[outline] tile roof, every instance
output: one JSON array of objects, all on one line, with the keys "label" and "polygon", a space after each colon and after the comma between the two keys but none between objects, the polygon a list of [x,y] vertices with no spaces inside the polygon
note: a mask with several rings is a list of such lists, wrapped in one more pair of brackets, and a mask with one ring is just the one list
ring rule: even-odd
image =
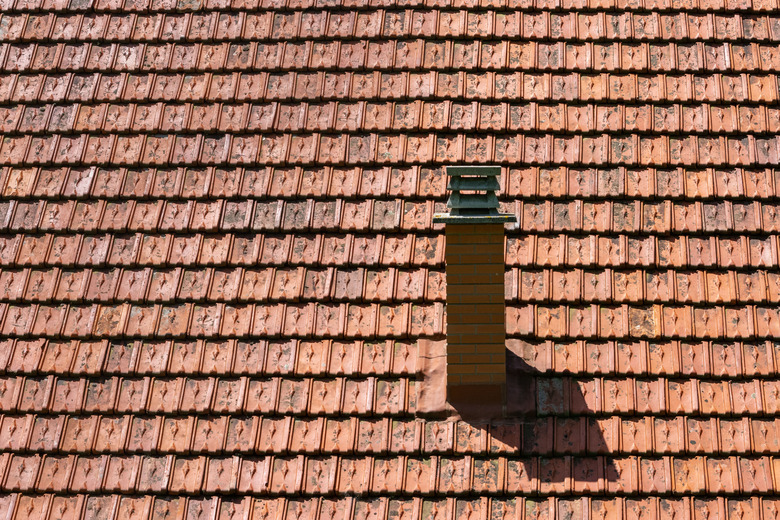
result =
[{"label": "tile roof", "polygon": [[[0,0],[0,517],[11,519],[363,520],[776,519],[780,510],[780,342],[780,244],[780,105],[780,16],[773,0]],[[480,423],[426,416],[440,392],[425,379],[444,347],[446,324],[443,227],[431,218],[446,207],[444,164],[501,164],[501,211],[518,216],[505,230],[509,419]]]}]

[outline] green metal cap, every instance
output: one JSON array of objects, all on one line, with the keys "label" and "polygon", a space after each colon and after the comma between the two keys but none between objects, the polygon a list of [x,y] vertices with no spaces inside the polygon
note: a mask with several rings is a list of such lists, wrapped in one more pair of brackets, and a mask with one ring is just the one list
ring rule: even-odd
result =
[{"label": "green metal cap", "polygon": [[501,168],[497,166],[447,166],[447,173],[449,177],[448,190],[452,191],[446,207],[451,211],[447,214],[435,214],[432,220],[436,223],[456,223],[466,224],[516,222],[515,215],[498,213],[499,202],[495,193],[500,187],[497,177],[501,174]]}]

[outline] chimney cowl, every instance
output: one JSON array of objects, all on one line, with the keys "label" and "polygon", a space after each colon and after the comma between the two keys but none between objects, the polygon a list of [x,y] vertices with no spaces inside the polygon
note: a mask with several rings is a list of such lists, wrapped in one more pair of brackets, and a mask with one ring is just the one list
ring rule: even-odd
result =
[{"label": "chimney cowl", "polygon": [[499,213],[499,202],[495,192],[500,189],[498,178],[501,172],[501,168],[497,166],[447,166],[447,174],[449,178],[447,188],[451,193],[447,203],[448,213],[434,214],[433,223],[457,224],[502,223],[517,221],[515,215]]}]

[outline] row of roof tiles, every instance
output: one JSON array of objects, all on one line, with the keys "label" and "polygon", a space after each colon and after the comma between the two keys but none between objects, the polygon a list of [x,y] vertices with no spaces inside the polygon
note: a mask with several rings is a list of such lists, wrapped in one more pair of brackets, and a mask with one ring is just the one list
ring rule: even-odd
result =
[{"label": "row of roof tiles", "polygon": [[[10,201],[19,198],[51,199],[118,198],[194,199],[211,198],[315,198],[396,197],[406,200],[419,198],[444,200],[445,194],[445,176],[442,168],[380,166],[359,168],[311,168],[293,167],[248,169],[232,168],[125,169],[121,168],[5,168],[0,171],[0,192]],[[746,197],[754,201],[775,198],[780,184],[780,172],[768,169],[667,169],[661,170],[618,167],[609,169],[556,167],[544,168],[530,166],[525,168],[503,167],[499,182],[499,197],[520,200],[539,197],[554,199],[569,197],[590,198],[703,198],[715,197],[721,199]],[[665,202],[657,207],[667,208]]]},{"label": "row of roof tiles", "polygon": [[[626,341],[572,341],[566,342],[546,340],[529,341],[512,338],[507,341],[508,349],[525,362],[526,366],[510,358],[510,367],[521,372],[558,373],[630,374],[679,375],[726,378],[735,379],[759,375],[770,376],[779,371],[774,367],[780,367],[780,354],[777,350],[780,346],[771,341],[754,343],[740,342],[718,342],[674,341],[664,342]],[[718,409],[724,411],[731,410],[729,403],[719,402]],[[709,390],[702,390],[703,396],[698,402],[711,401],[711,396],[705,398],[703,393],[710,394]],[[646,396],[645,388],[638,388],[633,394]],[[657,384],[639,382],[639,386]],[[702,388],[710,384],[701,382]]]},{"label": "row of roof tiles", "polygon": [[[349,338],[362,339],[434,336],[443,334],[446,317],[443,304],[322,304],[312,302],[299,304],[204,304],[182,303],[171,305],[69,305],[62,304],[46,305],[0,304],[3,335],[17,337],[36,335],[71,338],[108,337],[244,337]],[[746,305],[737,307],[680,305],[527,305],[507,306],[507,332],[514,336],[533,336],[541,338],[689,338],[715,339],[728,338],[771,338],[780,333],[780,311],[772,307]]]},{"label": "row of roof tiles", "polygon": [[[238,168],[227,169],[210,167],[202,168],[155,169],[85,168],[3,168],[0,172],[4,195],[10,199],[20,197],[79,199],[87,197],[104,198],[146,198],[167,199],[217,197],[264,198],[268,196],[276,198],[333,196],[331,197],[379,196],[443,198],[445,186],[444,171],[439,168],[433,169],[410,166],[402,168],[381,167],[362,170],[325,167],[305,170],[299,167],[246,169]],[[756,183],[766,197],[773,195],[774,186],[766,186],[775,176],[766,172],[749,172],[746,186],[750,191]],[[717,173],[718,177],[740,176],[741,171]],[[736,182],[726,182],[727,186],[737,189]],[[584,179],[589,180],[589,172],[583,172]],[[512,175],[532,175],[531,171]],[[736,191],[724,194],[741,195]]]},{"label": "row of roof tiles", "polygon": [[[4,340],[1,372],[12,374],[46,373],[51,374],[109,374],[132,375],[177,374],[234,375],[283,374],[299,376],[323,375],[336,376],[402,375],[417,373],[418,348],[416,342],[302,341],[296,340],[274,341],[246,341],[238,340],[206,341],[200,340],[171,342],[163,340],[116,342],[110,343],[106,340],[88,341],[56,341],[40,338],[28,341]],[[277,387],[280,381],[274,381],[270,386]]]},{"label": "row of roof tiles", "polygon": [[[779,98],[775,74],[645,74],[632,72],[608,73],[490,72],[476,73],[463,71],[443,72],[345,72],[302,72],[199,73],[195,74],[111,73],[17,74],[0,76],[0,102],[97,102],[122,100],[126,102],[189,101],[231,101],[244,102],[298,100],[304,101],[377,99],[390,100],[444,98],[463,98],[475,100],[515,100],[606,101],[731,102],[738,103],[753,102],[774,103]],[[377,117],[381,117],[381,105],[375,105]],[[178,116],[184,118],[184,106],[179,108]],[[384,124],[368,120],[367,126]]]},{"label": "row of roof tiles", "polygon": [[[374,0],[367,2],[355,0],[143,0],[5,0],[0,5],[3,11],[37,11],[41,9],[56,11],[87,12],[94,11],[107,13],[122,11],[128,16],[138,13],[144,14],[150,11],[167,11],[183,12],[209,10],[262,10],[283,11],[287,9],[332,9],[342,7],[351,9],[380,8],[416,8],[493,9],[498,8],[521,9],[595,9],[662,10],[676,9],[693,10],[767,11],[776,8],[773,0],[684,0],[680,1],[662,0],[589,0],[534,0]],[[401,16],[401,27],[393,30],[402,30],[406,25]]]},{"label": "row of roof tiles", "polygon": [[[428,231],[441,229],[431,221],[434,213],[443,211],[443,203],[392,200],[332,201],[317,201],[310,199],[297,202],[223,202],[129,202],[121,203],[87,202],[9,203],[7,212],[4,216],[10,231],[49,231],[69,229],[73,231],[122,231],[245,230],[274,231],[337,230],[352,232],[371,230],[384,231]],[[502,204],[502,210],[518,217],[513,229],[541,233],[553,231],[580,232],[644,233],[664,234],[669,233],[770,232],[778,230],[778,207],[775,203],[747,202],[619,202],[615,201],[591,202],[578,200],[567,202],[518,201]],[[619,175],[612,175],[610,183],[620,183]],[[693,176],[692,182],[706,182],[706,178]],[[707,193],[709,188],[703,185],[697,194]]]},{"label": "row of roof tiles", "polygon": [[[447,297],[443,272],[424,268],[412,270],[392,268],[380,270],[361,268],[265,268],[255,269],[173,268],[161,269],[65,270],[55,267],[44,269],[5,269],[0,272],[0,301],[17,302],[80,302],[85,300],[95,302],[170,302],[178,300],[253,302],[313,300],[319,301],[346,300],[389,302],[394,301],[442,301]],[[780,273],[763,271],[654,271],[632,270],[533,269],[529,270],[512,268],[505,275],[507,301],[529,301],[642,302],[718,303],[780,301]]]},{"label": "row of roof tiles", "polygon": [[[192,340],[188,341],[156,340],[116,342],[100,341],[58,341],[51,339],[38,338],[30,340],[3,339],[4,356],[0,361],[0,372],[11,374],[113,374],[128,375],[183,374],[228,375],[287,374],[297,376],[326,375],[333,376],[404,375],[425,370],[418,358],[434,347],[427,347],[420,353],[416,343],[390,340],[381,342],[325,340],[316,341],[294,340],[250,342],[236,339],[217,341]],[[692,340],[660,342],[634,341],[577,341],[525,340],[511,338],[506,342],[513,356],[509,359],[510,371],[522,373],[620,374],[646,376],[691,376],[735,379],[780,374],[780,345],[772,342],[713,342]],[[638,390],[626,393],[646,396],[645,386],[665,383],[640,381]],[[727,414],[731,410],[728,398],[726,404],[720,403],[717,409]],[[775,383],[768,381],[767,393]],[[724,383],[714,381],[715,388]],[[711,384],[701,381],[702,388]]]},{"label": "row of roof tiles", "polygon": [[[391,416],[424,412],[427,404],[425,388],[418,382],[404,378],[391,379],[331,377],[325,378],[228,378],[154,377],[81,379],[50,376],[37,377],[7,376],[2,378],[1,397],[6,412],[81,413],[193,414],[251,414]],[[510,413],[555,416],[572,414],[653,415],[667,414],[706,415],[777,415],[780,384],[777,380],[746,380],[737,382],[669,379],[637,380],[630,378],[523,377],[516,374],[510,384],[513,393],[523,391],[522,401],[509,402]],[[704,438],[691,439],[691,450],[719,450],[717,435],[711,432],[706,446],[696,448]],[[709,429],[716,424],[715,419],[689,419],[688,426],[710,421]],[[584,418],[580,427],[567,430],[573,436],[586,426]],[[552,436],[552,423],[540,418],[537,423],[549,428]],[[735,422],[729,419],[727,427],[733,439]],[[632,435],[636,434],[634,426],[626,426]],[[620,428],[620,419],[614,419],[616,428]],[[681,422],[675,428],[686,431]],[[172,421],[192,421],[192,417]],[[553,449],[551,442],[545,453]],[[534,437],[536,443],[546,442]]]},{"label": "row of roof tiles", "polygon": [[[735,308],[719,307],[701,307],[688,305],[670,306],[657,305],[640,307],[625,305],[619,307],[592,305],[588,307],[523,305],[507,307],[507,332],[511,335],[550,338],[572,337],[579,338],[619,338],[630,337],[653,338],[661,337],[684,338],[690,337],[711,339],[728,338],[773,337],[780,332],[780,316],[774,309],[746,305]],[[281,322],[281,303],[276,309]],[[269,310],[275,306],[268,306]]]},{"label": "row of roof tiles", "polygon": [[[630,266],[651,266],[683,268],[700,267],[718,267],[723,269],[737,267],[768,267],[776,265],[777,257],[774,236],[763,238],[734,237],[730,238],[714,237],[696,237],[680,236],[668,239],[652,236],[644,238],[623,236],[609,237],[591,235],[583,237],[526,235],[521,238],[507,238],[506,263],[512,266],[596,266],[607,267]],[[655,281],[651,279],[650,283],[655,285]]]},{"label": "row of roof tiles", "polygon": [[[632,453],[662,455],[667,454],[776,454],[780,441],[777,434],[777,419],[658,418],[541,418],[503,424],[477,425],[427,422],[405,419],[318,418],[223,416],[72,416],[7,415],[2,416],[3,452],[171,454],[201,453],[350,454],[449,454],[500,455],[623,454]],[[445,433],[434,435],[436,429]]]},{"label": "row of roof tiles", "polygon": [[[301,376],[312,374],[407,374],[417,370],[417,349],[414,343],[391,341],[385,343],[329,340],[315,341],[289,340],[255,344],[238,340],[208,341],[199,340],[183,341],[158,340],[141,342],[111,343],[104,341],[61,341],[34,339],[35,340],[4,340],[5,355],[0,370],[15,373],[139,374],[178,373],[198,374],[256,374],[264,371],[265,359],[257,350],[261,346],[284,361],[281,368],[269,365],[268,373],[284,372]],[[676,374],[740,378],[775,374],[780,360],[776,361],[772,343],[714,343],[689,341],[660,343],[639,341],[557,342],[510,339],[508,343],[510,349],[538,372],[608,373],[667,375]],[[250,358],[258,365],[254,368],[245,366],[241,361]],[[522,372],[525,367],[510,365]]]},{"label": "row of roof tiles", "polygon": [[[358,379],[341,378],[315,379],[268,378],[264,379],[236,378],[116,378],[95,380],[21,376],[3,378],[1,382],[3,411],[78,413],[84,412],[177,414],[208,413],[291,414],[329,414],[383,415],[413,414],[417,409],[418,392],[416,382],[405,379],[379,380],[373,377]],[[183,425],[195,417],[186,417],[173,422]],[[91,424],[99,419],[95,416],[87,421]],[[174,435],[179,427],[172,427]]]},{"label": "row of roof tiles", "polygon": [[[343,266],[347,265],[428,266],[441,265],[444,253],[438,247],[440,239],[436,237],[407,235],[384,236],[354,235],[268,235],[257,234],[243,236],[226,234],[214,235],[138,235],[56,235],[52,234],[0,236],[0,265],[36,266],[41,265],[75,266],[97,266],[105,264],[115,266],[179,265],[184,266],[200,265],[204,267],[212,265],[247,265],[259,263],[263,265],[314,264]],[[569,261],[577,265],[598,265],[595,258],[591,261],[587,255],[580,261],[571,256]],[[679,259],[663,260],[660,265],[684,265],[684,255]],[[665,247],[675,254],[681,253],[679,239]],[[615,266],[623,263],[616,259]],[[756,265],[763,265],[759,258]],[[590,251],[585,243],[584,251]],[[614,262],[605,258],[603,262]]]},{"label": "row of roof tiles", "polygon": [[234,135],[229,134],[207,137],[200,135],[85,135],[5,136],[0,147],[0,162],[6,165],[79,165],[157,166],[178,165],[226,165],[351,164],[458,163],[464,161],[472,163],[495,162],[501,164],[547,164],[604,166],[609,165],[684,165],[721,166],[776,165],[780,159],[780,137],[746,135],[737,137],[649,136],[636,134],[598,135],[528,135],[523,133],[495,136],[489,135],[439,134],[408,135],[400,134],[321,135],[311,134]]},{"label": "row of roof tiles", "polygon": [[[179,126],[181,130],[208,132],[233,132],[245,129],[263,131],[357,131],[363,128],[376,131],[438,129],[491,131],[522,130],[526,131],[617,132],[626,130],[643,132],[742,133],[780,132],[780,109],[765,106],[743,105],[620,105],[585,105],[525,103],[519,104],[440,101],[432,102],[418,100],[407,102],[331,102],[320,104],[281,103],[249,104],[174,105],[163,103],[150,104],[48,105],[16,105],[0,108],[0,131],[6,134],[39,134],[49,132],[154,132]],[[175,115],[180,118],[177,123],[167,117]]]},{"label": "row of roof tiles", "polygon": [[[308,10],[293,12],[226,12],[90,14],[23,13],[3,15],[0,26],[4,27],[2,42],[32,41],[65,42],[77,40],[101,43],[123,41],[154,42],[159,41],[264,40],[327,39],[430,37],[439,37],[455,40],[459,37],[482,38],[564,39],[568,40],[631,39],[675,41],[683,39],[754,40],[780,40],[780,21],[777,16],[745,13],[719,14],[703,12],[561,12],[405,10],[374,9],[369,11]],[[608,5],[596,5],[591,8],[610,9]]]},{"label": "row of roof tiles", "polygon": [[[595,196],[656,197],[674,199],[683,196],[694,198],[715,196],[720,199],[738,196],[748,196],[752,201],[775,196],[775,174],[767,170],[676,169],[668,170],[624,168],[611,169],[551,168],[516,168],[510,167],[501,174],[502,186],[501,195],[519,199],[538,197],[552,199],[566,196],[588,198]],[[274,180],[282,178],[281,172],[274,171]],[[360,184],[360,194],[365,191],[364,184]],[[277,184],[272,181],[272,185],[282,187],[283,183]],[[301,196],[306,195],[302,189],[298,191]],[[370,174],[370,170],[364,170],[363,175]],[[284,196],[284,192],[280,190],[279,195]]]},{"label": "row of roof tiles", "polygon": [[[281,229],[288,231],[305,231],[311,228],[312,220],[316,218],[319,223],[313,229],[357,232],[370,230],[385,231],[430,231],[433,227],[432,218],[435,210],[444,211],[444,202],[405,202],[400,199],[351,201],[338,200],[318,201],[311,199],[298,202],[232,201],[167,201],[163,200],[108,202],[101,200],[79,202],[72,200],[0,203],[0,230],[16,232],[53,231],[73,231],[82,232],[99,231],[118,232],[159,231],[269,231]],[[723,220],[723,208],[712,203],[703,203],[709,212]],[[688,220],[695,221],[696,210],[701,211],[701,207],[690,204]],[[677,224],[686,231],[703,231],[694,226]],[[762,207],[738,204],[738,209],[748,206],[751,214]],[[774,211],[775,205],[764,203],[768,211]],[[531,226],[531,230],[546,231],[542,226]],[[593,212],[597,215],[604,211],[600,207]],[[616,231],[633,231],[633,229],[616,229]],[[633,213],[636,208],[632,206],[627,210]],[[773,221],[766,230],[773,230]],[[747,217],[748,209],[741,212]],[[753,225],[754,231],[761,228]]]},{"label": "row of roof tiles", "polygon": [[[774,204],[757,202],[671,202],[611,201],[595,202],[578,200],[574,201],[519,201],[504,204],[502,209],[519,217],[514,229],[540,233],[554,231],[583,232],[642,233],[664,234],[670,232],[698,233],[729,232],[747,233],[775,231],[778,210]],[[404,216],[395,228],[425,230],[430,229],[430,225],[419,225],[425,221],[424,203],[404,202],[403,210],[399,209],[396,214]],[[295,206],[288,202],[283,212],[277,207],[276,229],[295,231],[290,208]],[[32,211],[24,212],[25,207],[31,207],[40,212],[42,208],[20,205],[17,211],[22,211],[22,217],[28,217]],[[261,208],[274,207],[274,203],[258,202],[256,208],[263,215]],[[362,212],[357,212],[353,226],[359,226]],[[381,213],[383,208],[377,200],[372,209]],[[417,226],[410,225],[411,216],[417,216]],[[694,176],[692,184],[706,180]],[[353,204],[370,206],[370,200]],[[619,182],[619,175],[612,175],[613,182]],[[703,185],[700,193],[708,191],[709,187]],[[306,202],[298,202],[303,208]],[[17,230],[25,230],[22,224]],[[272,230],[270,225],[263,230]],[[740,236],[734,239],[748,238]],[[366,224],[363,229],[370,227]]]},{"label": "row of roof tiles", "polygon": [[[329,69],[364,70],[448,70],[452,69],[519,70],[648,71],[690,72],[707,71],[748,71],[773,70],[780,61],[780,53],[775,44],[706,42],[675,43],[565,42],[434,42],[419,39],[413,40],[373,42],[368,40],[284,43],[129,43],[121,44],[63,43],[48,45],[25,43],[0,45],[0,62],[5,54],[5,70],[20,72],[93,71],[137,72],[142,70],[167,71],[213,71]],[[217,74],[214,82],[231,81]],[[216,91],[221,97],[226,89],[217,85]],[[777,28],[780,37],[780,17]]]},{"label": "row of roof tiles", "polygon": [[[90,451],[97,453],[231,453],[322,453],[365,454],[390,452],[399,454],[428,453],[498,453],[511,454],[519,451],[523,427],[521,423],[478,426],[474,429],[465,423],[458,425],[457,442],[453,437],[455,430],[453,423],[437,422],[434,436],[433,424],[411,419],[305,418],[244,416],[174,417],[125,415],[116,417],[96,416],[68,416],[4,415],[1,428],[7,435],[3,440],[4,449],[15,452],[28,450],[67,453]],[[500,435],[488,440],[487,428]],[[54,434],[49,437],[41,433],[46,428]],[[70,435],[78,428],[83,437]],[[756,431],[763,430],[756,422]]]},{"label": "row of roof tiles", "polygon": [[[0,204],[0,232],[140,232],[235,231],[344,232],[357,233],[371,230],[389,232],[423,232],[440,231],[442,226],[433,223],[433,215],[446,211],[444,202],[364,199],[360,200],[319,200],[277,201],[187,200],[114,201],[98,200],[8,201]],[[503,202],[502,210],[519,217],[512,229],[538,233],[553,232],[586,232],[664,235],[670,233],[703,234],[736,232],[748,234],[780,231],[780,202],[688,201],[684,202],[600,201],[527,201]],[[708,192],[709,187],[703,186],[699,194]],[[432,244],[432,248],[442,248],[441,244]],[[618,175],[613,175],[613,182],[618,182]]]},{"label": "row of roof tiles", "polygon": [[[439,237],[404,235],[261,235],[155,235],[142,233],[118,235],[48,234],[0,236],[0,265],[35,266],[158,266],[269,265],[372,266],[407,267],[411,266],[440,267],[444,258]],[[611,267],[646,266],[684,268],[715,267],[723,269],[773,267],[778,259],[777,236],[745,237],[685,236],[666,237],[650,236],[580,236],[523,234],[522,238],[508,237],[505,261],[510,266],[554,267],[559,266],[588,267]],[[195,283],[191,288],[194,293],[201,294]]]},{"label": "row of roof tiles", "polygon": [[[506,296],[508,301],[585,301],[592,303],[609,301],[624,302],[650,301],[669,302],[707,302],[712,303],[735,302],[778,301],[780,297],[780,280],[777,274],[760,271],[748,273],[731,271],[723,272],[618,271],[607,268],[599,271],[584,271],[579,269],[559,270],[512,270],[507,273]],[[436,280],[429,275],[427,286],[422,283],[421,275],[406,274],[390,281],[395,283],[395,298],[433,299],[444,296],[436,292]],[[376,295],[366,292],[359,294],[369,300]],[[338,298],[338,291],[332,291],[324,295]],[[301,295],[305,298],[306,288],[305,282]],[[407,287],[405,275],[411,280]],[[272,300],[274,294],[273,290],[269,293]]]},{"label": "row of roof tiles", "polygon": [[[178,303],[174,305],[30,305],[0,304],[0,315],[4,316],[2,333],[13,337],[35,335],[74,337],[108,336],[145,337],[156,335],[164,337],[206,337],[287,336],[300,337],[397,338],[442,334],[445,315],[443,304],[319,304],[312,302],[303,304],[239,305]],[[740,307],[677,305],[644,305],[594,306],[523,305],[507,307],[507,332],[512,335],[533,335],[543,338],[582,337],[628,338],[733,338],[772,337],[780,327],[780,319],[776,308],[749,305]]]},{"label": "row of roof tiles", "polygon": [[744,498],[708,497],[624,497],[602,498],[597,497],[557,498],[490,497],[479,498],[331,497],[269,498],[205,496],[199,497],[108,494],[71,495],[60,493],[6,493],[0,497],[0,513],[18,519],[45,520],[56,512],[65,520],[77,520],[81,518],[99,518],[107,520],[149,520],[173,517],[195,520],[233,520],[250,517],[257,520],[362,520],[368,518],[395,518],[402,520],[413,518],[429,518],[433,520],[475,520],[488,518],[499,520],[551,520],[555,518],[602,518],[606,520],[619,520],[625,518],[643,518],[647,520],[659,520],[669,518],[688,518],[699,520],[711,518],[755,520],[761,518],[772,520],[777,519],[780,503],[776,499],[759,496]]},{"label": "row of roof tiles", "polygon": [[720,459],[667,457],[651,459],[637,457],[610,459],[602,458],[501,459],[483,460],[468,456],[455,459],[436,456],[426,459],[407,457],[390,458],[290,457],[187,457],[51,456],[6,454],[1,460],[4,464],[4,491],[92,492],[207,494],[294,495],[375,494],[455,496],[477,492],[486,497],[506,493],[520,495],[597,494],[646,494],[737,493],[768,494],[778,489],[776,473],[780,470],[780,463],[769,457],[754,458],[734,457]]},{"label": "row of roof tiles", "polygon": [[[357,300],[362,301],[441,301],[447,298],[443,272],[426,269],[406,270],[391,268],[379,271],[366,269],[306,268],[217,269],[209,268],[188,269],[179,267],[166,269],[62,270],[56,267],[47,269],[6,269],[0,272],[0,300],[14,302],[82,301],[103,302],[169,302],[181,300],[240,302]],[[780,301],[780,274],[773,272],[759,271],[691,272],[623,270],[542,269],[522,270],[512,268],[506,272],[506,301],[513,301],[630,302],[669,302],[718,303]]]},{"label": "row of roof tiles", "polygon": [[[625,414],[631,416],[657,414],[684,414],[688,416],[722,414],[773,414],[777,412],[776,398],[780,389],[777,382],[765,379],[736,382],[705,381],[693,379],[681,379],[636,380],[632,378],[592,378],[586,379],[557,375],[553,377],[529,377],[527,373],[524,377],[509,376],[508,393],[512,398],[508,403],[509,414],[536,414],[558,417],[574,414]],[[424,393],[418,388],[417,412],[421,412],[427,403]],[[527,364],[516,369],[510,367],[510,373],[515,374],[527,369]],[[620,435],[612,435],[612,441],[616,440]],[[712,449],[718,448],[708,445]]]},{"label": "row of roof tiles", "polygon": [[[313,303],[289,305],[281,304],[273,305],[191,304],[133,306],[129,304],[99,306],[33,305],[14,305],[0,304],[0,317],[3,323],[2,334],[12,336],[38,335],[72,337],[147,337],[151,336],[172,337],[223,337],[276,337],[282,335],[297,337],[337,337],[360,338],[426,336],[441,335],[443,331],[445,315],[443,303],[386,305],[370,304],[357,304],[324,305]],[[734,309],[696,309],[717,320],[719,310],[731,316]],[[706,337],[722,337],[709,330],[696,330]],[[760,327],[756,334],[763,337],[772,327]],[[763,316],[778,312],[762,308],[757,311]],[[740,329],[735,337],[753,336]],[[674,311],[681,313],[685,308],[674,307]],[[642,308],[643,313],[651,312]]]},{"label": "row of roof tiles", "polygon": [[[240,268],[221,270],[199,267],[189,270],[178,268],[159,270],[98,270],[62,271],[58,268],[14,270],[0,270],[0,300],[38,302],[55,301],[139,301],[162,302],[173,301],[183,296],[214,301],[236,302],[309,299],[321,301],[335,300],[420,301],[444,301],[445,295],[444,273],[440,271],[387,269],[380,271],[326,269],[307,270],[303,267],[288,269],[261,268],[247,270]],[[741,300],[756,301],[761,290],[764,272],[752,274],[737,274],[742,282]],[[721,296],[711,299],[718,302],[735,300],[731,285],[725,285]],[[745,295],[745,283],[746,279],[756,280],[756,292]],[[734,274],[722,276],[726,284],[733,283]],[[535,292],[525,299],[539,299]]]}]

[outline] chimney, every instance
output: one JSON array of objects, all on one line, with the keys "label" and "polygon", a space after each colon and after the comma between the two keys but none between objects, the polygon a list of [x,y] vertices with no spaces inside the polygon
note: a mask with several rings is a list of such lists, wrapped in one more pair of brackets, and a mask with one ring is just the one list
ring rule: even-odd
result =
[{"label": "chimney", "polygon": [[515,215],[498,213],[499,203],[495,193],[499,186],[500,166],[448,166],[447,171],[449,178],[448,188],[451,192],[447,205],[450,213],[434,215],[434,222],[445,223],[446,243],[447,315],[446,377],[447,381],[447,403],[463,415],[502,415],[504,407],[506,379],[505,354],[504,223],[516,221]]}]

